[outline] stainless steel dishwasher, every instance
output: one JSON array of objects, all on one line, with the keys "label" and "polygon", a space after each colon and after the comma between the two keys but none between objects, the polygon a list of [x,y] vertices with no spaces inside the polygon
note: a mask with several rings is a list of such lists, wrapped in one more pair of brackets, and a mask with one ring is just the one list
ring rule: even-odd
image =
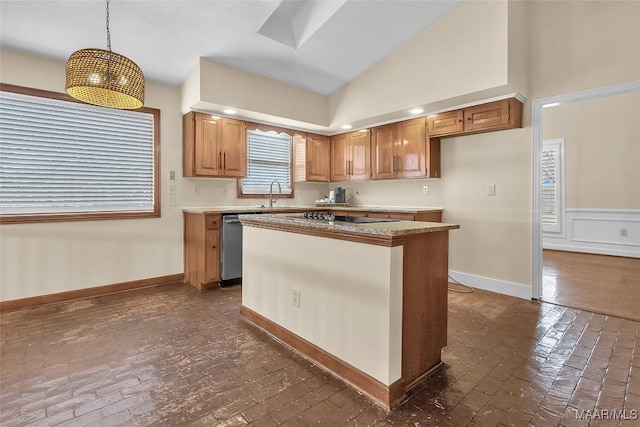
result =
[{"label": "stainless steel dishwasher", "polygon": [[241,278],[242,274],[242,225],[237,215],[222,215],[222,224],[221,279],[223,282]]}]

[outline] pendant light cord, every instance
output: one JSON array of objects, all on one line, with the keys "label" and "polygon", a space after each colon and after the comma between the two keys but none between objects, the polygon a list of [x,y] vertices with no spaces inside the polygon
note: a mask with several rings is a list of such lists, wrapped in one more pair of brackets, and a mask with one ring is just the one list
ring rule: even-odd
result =
[{"label": "pendant light cord", "polygon": [[110,52],[111,50],[111,44],[110,33],[109,20],[110,22],[109,15],[110,11],[109,6],[110,0],[106,0],[106,24],[107,44],[107,48]]}]

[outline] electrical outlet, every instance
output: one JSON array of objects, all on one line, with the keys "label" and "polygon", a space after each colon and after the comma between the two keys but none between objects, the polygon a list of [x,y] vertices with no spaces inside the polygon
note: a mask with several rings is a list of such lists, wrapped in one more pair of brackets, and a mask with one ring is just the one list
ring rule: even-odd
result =
[{"label": "electrical outlet", "polygon": [[176,184],[170,184],[169,189],[169,195],[171,196],[175,196],[176,194]]},{"label": "electrical outlet", "polygon": [[176,205],[176,197],[174,196],[170,196],[169,199],[169,206],[171,207],[175,207]]},{"label": "electrical outlet", "polygon": [[620,231],[620,237],[627,237],[628,235],[628,229],[625,228],[621,228]]},{"label": "electrical outlet", "polygon": [[300,306],[300,291],[298,290],[293,290],[292,295],[292,305],[295,307],[299,308]]},{"label": "electrical outlet", "polygon": [[494,184],[489,184],[487,187],[487,195],[491,196],[495,196],[496,194],[496,185]]},{"label": "electrical outlet", "polygon": [[424,195],[428,195],[429,193],[429,187],[425,185],[424,187],[423,185],[423,193]]}]

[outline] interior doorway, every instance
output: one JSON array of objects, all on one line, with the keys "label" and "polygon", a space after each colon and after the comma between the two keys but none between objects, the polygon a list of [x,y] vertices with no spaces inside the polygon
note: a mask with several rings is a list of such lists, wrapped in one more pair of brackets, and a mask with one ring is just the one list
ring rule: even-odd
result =
[{"label": "interior doorway", "polygon": [[[533,298],[571,307],[640,320],[640,250],[640,176],[636,166],[640,163],[640,140],[637,120],[640,103],[640,81],[533,101],[533,253]],[[634,117],[625,116],[629,109],[636,111]],[[556,151],[549,148],[549,141],[555,143]]]}]

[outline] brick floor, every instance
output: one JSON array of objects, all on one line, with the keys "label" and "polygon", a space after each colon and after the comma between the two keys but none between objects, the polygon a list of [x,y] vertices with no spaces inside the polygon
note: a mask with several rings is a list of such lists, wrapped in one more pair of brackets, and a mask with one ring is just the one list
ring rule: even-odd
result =
[{"label": "brick floor", "polygon": [[[628,419],[640,412],[640,323],[544,303],[531,302],[482,291],[469,294],[450,293],[448,346],[443,350],[444,365],[425,381],[399,408],[387,413],[350,388],[239,319],[241,287],[199,292],[188,286],[177,284],[92,299],[0,314],[0,426],[35,425],[39,426],[128,425],[282,426],[333,425],[346,426],[393,425],[428,426],[559,426],[640,425],[640,420],[605,420],[604,411],[623,411]],[[596,420],[578,420],[575,414],[587,414]]]}]

